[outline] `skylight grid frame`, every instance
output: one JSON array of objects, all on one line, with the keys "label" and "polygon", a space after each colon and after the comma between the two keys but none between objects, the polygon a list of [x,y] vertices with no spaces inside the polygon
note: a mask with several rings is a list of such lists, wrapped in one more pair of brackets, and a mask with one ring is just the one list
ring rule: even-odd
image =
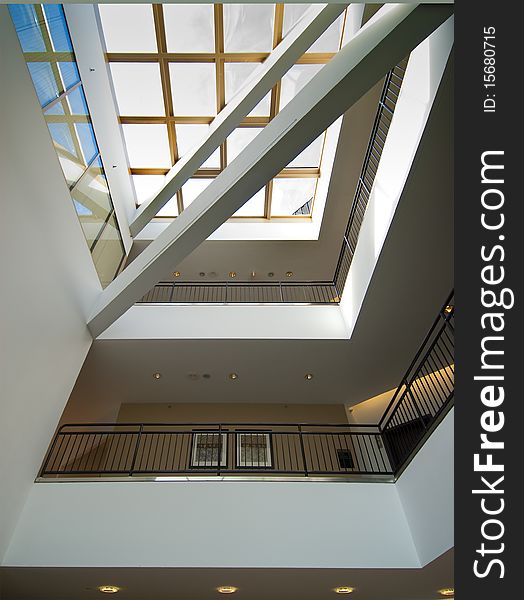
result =
[{"label": "skylight grid frame", "polygon": [[[106,52],[107,63],[157,63],[160,69],[165,116],[119,115],[120,125],[149,125],[153,124],[166,125],[172,166],[179,160],[176,125],[194,125],[211,124],[216,115],[177,115],[173,99],[169,65],[179,63],[209,63],[215,66],[215,97],[217,114],[226,106],[225,63],[261,63],[269,56],[270,52],[226,52],[224,34],[224,4],[213,4],[214,52],[168,52],[168,42],[166,33],[164,8],[162,4],[153,4],[151,7],[157,46],[157,52]],[[310,214],[272,215],[273,179],[265,185],[264,214],[252,215],[234,215],[231,220],[262,220],[280,219],[308,221],[312,218],[314,203],[327,134],[324,132],[318,167],[304,167],[286,168],[276,177],[295,178],[316,178],[314,195]],[[247,116],[237,128],[265,127],[278,113],[280,108],[281,82],[280,79],[270,92],[270,108],[268,116]],[[220,159],[219,168],[200,167],[191,178],[214,178],[228,165],[228,140],[220,144],[219,153]],[[273,34],[272,45],[273,49],[283,40],[283,32],[285,4],[279,3],[274,5]],[[294,64],[326,64],[337,52],[306,53]],[[130,175],[165,175],[170,169],[134,166],[129,169]],[[184,192],[183,187],[176,193],[178,214],[184,209]],[[338,49],[340,49],[344,37],[347,15],[347,10],[343,13]],[[155,217],[162,219],[174,219],[177,215],[164,215]],[[304,204],[308,203],[310,199],[305,197]]]}]

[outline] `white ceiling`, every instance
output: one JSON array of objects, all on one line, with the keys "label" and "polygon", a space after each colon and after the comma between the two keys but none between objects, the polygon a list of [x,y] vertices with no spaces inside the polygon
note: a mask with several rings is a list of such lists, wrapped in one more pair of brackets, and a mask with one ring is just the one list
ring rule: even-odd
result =
[{"label": "white ceiling", "polygon": [[[2,600],[92,600],[107,597],[96,590],[102,584],[118,585],[122,588],[121,592],[110,597],[119,600],[217,600],[224,597],[215,591],[218,585],[235,585],[239,592],[228,597],[240,600],[330,600],[339,597],[331,591],[335,586],[348,585],[355,588],[354,594],[345,597],[357,600],[439,600],[438,590],[447,587],[453,587],[454,576],[453,567],[454,553],[453,548],[422,569],[206,569],[134,568],[0,568],[0,580],[2,584]],[[197,538],[194,543],[205,543],[205,538],[201,542]]]}]

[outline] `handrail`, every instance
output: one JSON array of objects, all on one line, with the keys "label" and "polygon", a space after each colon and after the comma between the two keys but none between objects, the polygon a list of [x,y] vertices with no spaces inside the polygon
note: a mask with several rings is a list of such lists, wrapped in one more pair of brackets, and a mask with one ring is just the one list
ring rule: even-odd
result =
[{"label": "handrail", "polygon": [[[180,303],[229,303],[276,303],[339,304],[353,257],[361,226],[390,124],[393,116],[404,75],[407,57],[386,74],[384,84],[357,186],[350,210],[349,218],[341,244],[341,248],[332,280],[292,282],[288,281],[243,282],[217,281],[160,282],[139,300],[137,304]],[[252,291],[265,286],[274,288],[279,292],[272,298],[254,297],[246,292],[239,298],[232,299],[229,295],[230,288],[243,288]],[[284,292],[301,287],[303,298],[297,299],[295,295]],[[208,288],[223,292],[212,297],[200,292]],[[312,203],[311,198],[293,214],[296,214]],[[170,293],[164,296],[160,291],[164,288],[170,288]],[[180,290],[180,296],[175,296],[175,290]]]},{"label": "handrail", "polygon": [[343,423],[233,422],[132,423],[128,422],[68,423],[60,425],[42,465],[40,476],[125,476],[164,474],[180,475],[205,474],[238,476],[248,474],[318,476],[340,476],[349,477],[365,475],[395,477],[411,458],[454,401],[454,297],[452,291],[438,314],[378,423],[374,424]]}]

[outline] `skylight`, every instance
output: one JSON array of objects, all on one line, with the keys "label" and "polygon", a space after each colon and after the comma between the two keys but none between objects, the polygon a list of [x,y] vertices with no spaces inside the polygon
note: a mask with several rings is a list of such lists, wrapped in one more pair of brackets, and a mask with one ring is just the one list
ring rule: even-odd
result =
[{"label": "skylight", "polygon": [[[170,168],[202,139],[214,118],[241,89],[256,68],[291,30],[310,5],[256,4],[171,4],[117,5],[99,4],[99,10],[120,121],[123,129],[138,205],[153,196],[163,184],[163,178]],[[311,47],[249,114],[240,125],[156,216],[174,218],[247,146],[262,129],[307,83],[342,45],[346,16],[345,11]],[[322,166],[325,132],[240,209],[232,219],[310,219]]]}]

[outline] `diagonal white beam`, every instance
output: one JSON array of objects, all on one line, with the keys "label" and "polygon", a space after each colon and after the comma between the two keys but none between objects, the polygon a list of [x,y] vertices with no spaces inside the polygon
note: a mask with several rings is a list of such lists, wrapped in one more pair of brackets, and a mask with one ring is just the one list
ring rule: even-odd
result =
[{"label": "diagonal white beam", "polygon": [[166,176],[164,186],[155,197],[144,203],[138,209],[130,226],[131,234],[135,236],[154,218],[159,211],[176,193],[182,186],[209,157],[250,112],[266,95],[298,59],[345,9],[347,4],[312,5],[299,22],[252,75],[244,87],[226,106],[213,121],[206,138],[193,150],[176,163]]},{"label": "diagonal white beam", "polygon": [[150,244],[102,293],[88,326],[95,338],[128,309],[161,278],[201,243],[347,109],[351,106],[391,68],[441,24],[453,12],[449,5],[403,5],[386,7],[358,32],[355,36],[258,135],[246,148],[157,239]]}]

